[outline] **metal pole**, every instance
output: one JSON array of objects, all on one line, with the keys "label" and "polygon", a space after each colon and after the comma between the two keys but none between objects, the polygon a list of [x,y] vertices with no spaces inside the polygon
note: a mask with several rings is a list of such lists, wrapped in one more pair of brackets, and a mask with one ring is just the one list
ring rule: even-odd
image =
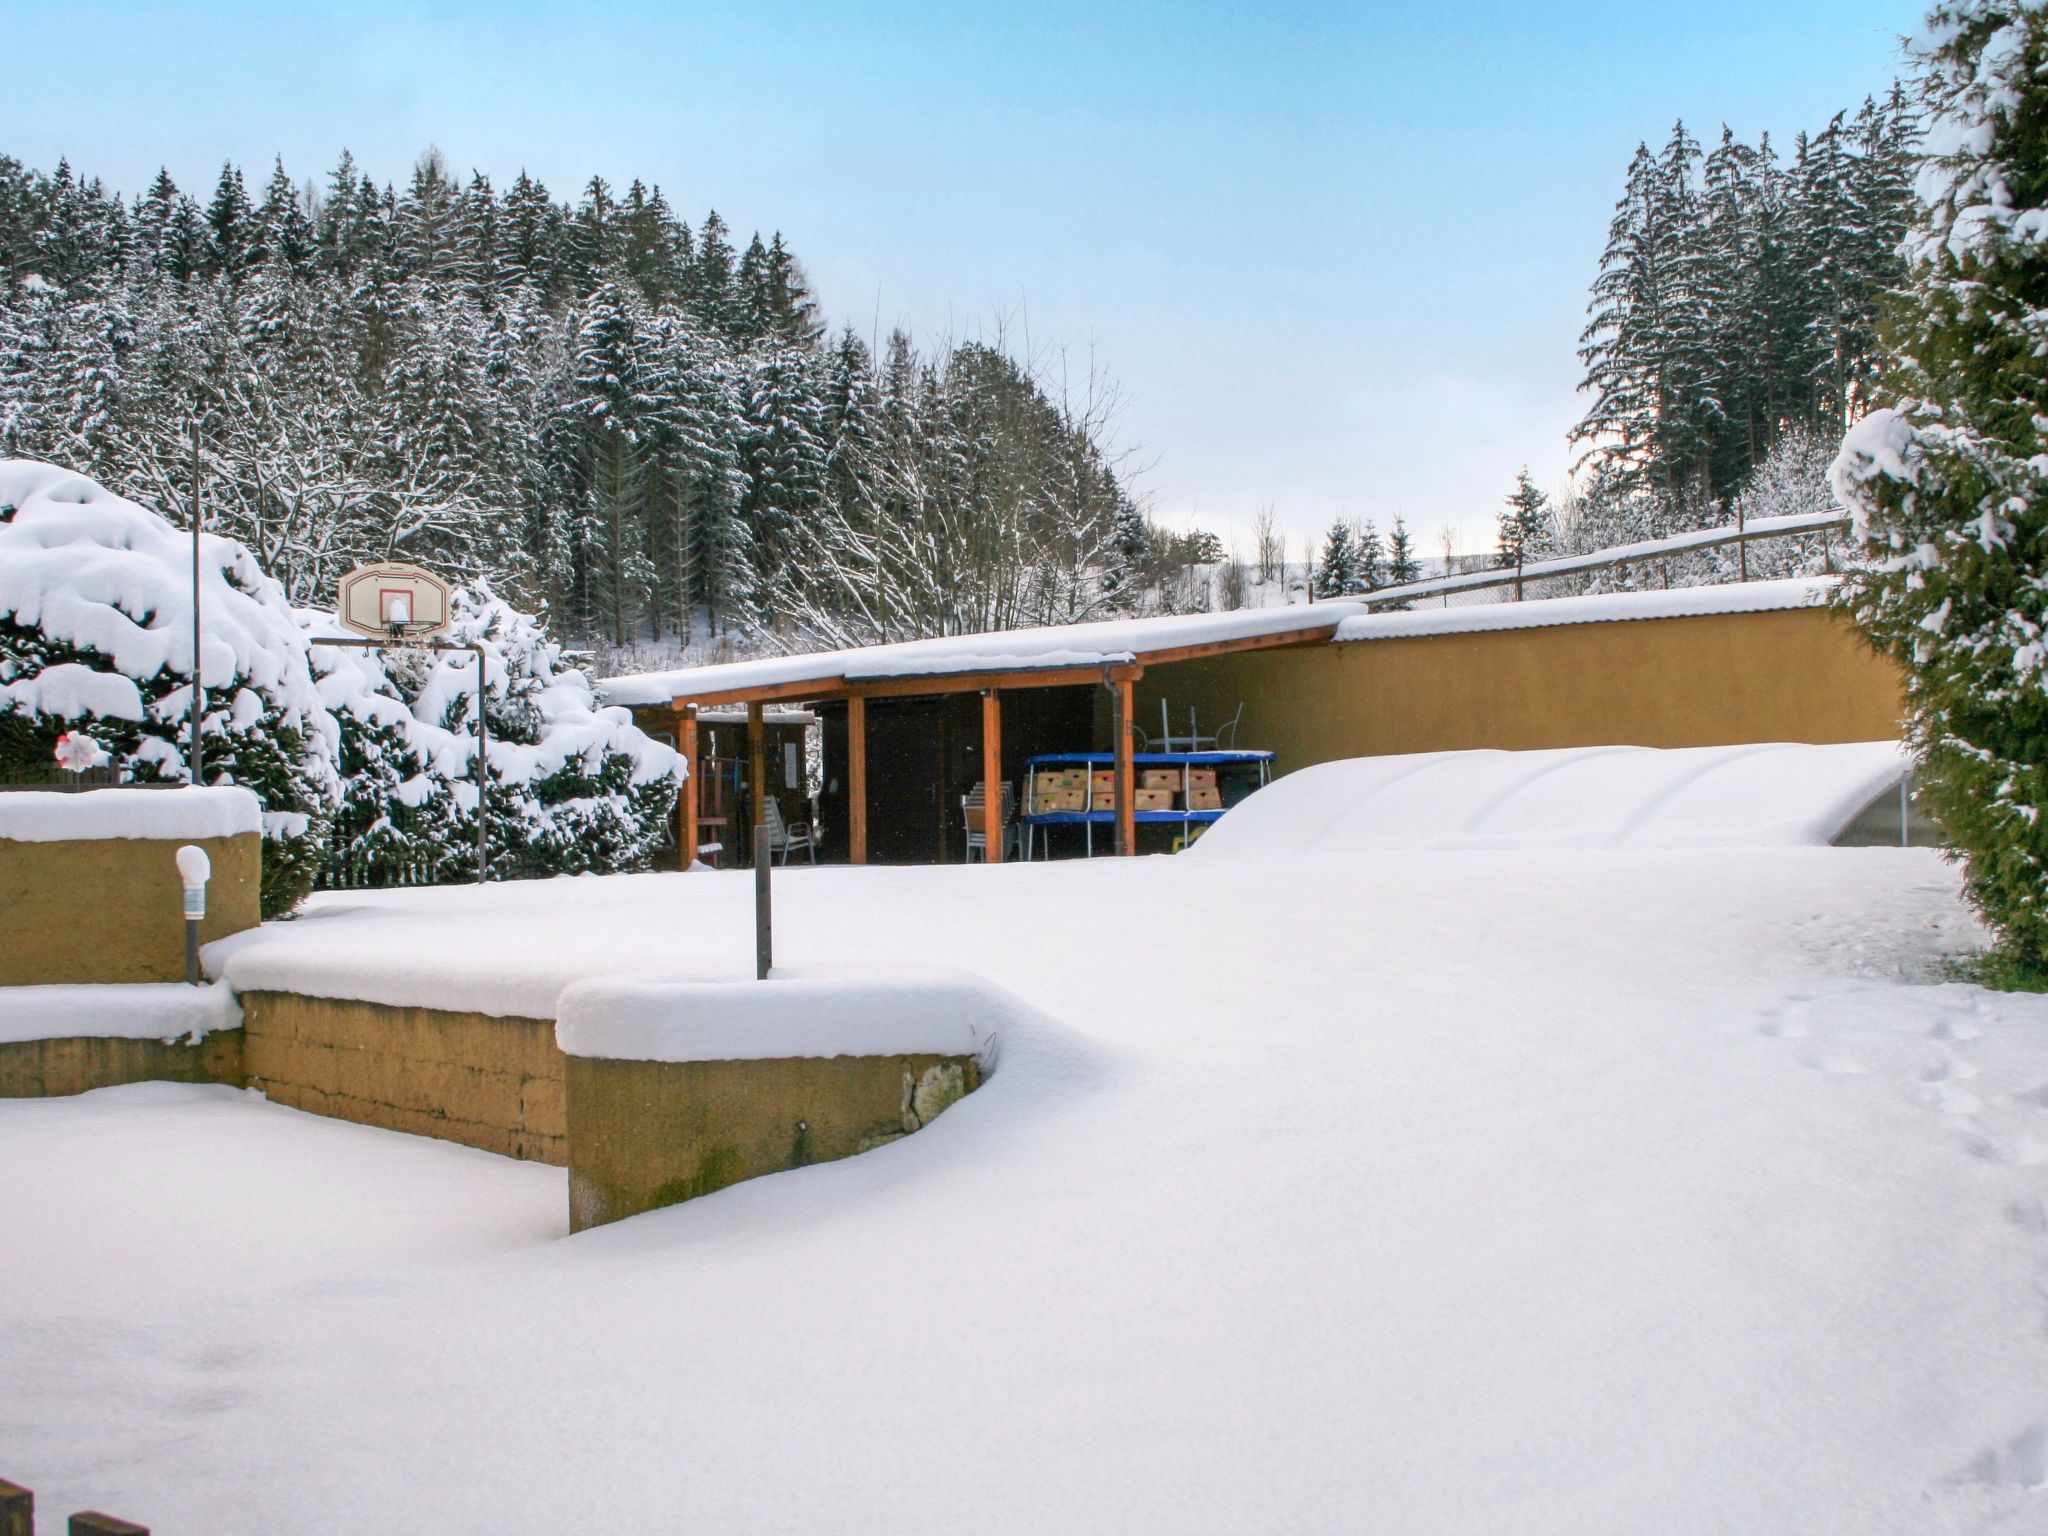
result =
[{"label": "metal pole", "polygon": [[199,956],[199,937],[200,919],[188,917],[185,923],[185,945],[186,979],[188,985],[197,986],[202,984]]},{"label": "metal pole", "polygon": [[203,513],[199,422],[195,419],[192,425],[192,633],[193,645],[192,694],[190,719],[189,780],[195,786],[202,784],[203,761],[202,732],[204,697],[200,663],[202,639],[201,614],[201,537]]},{"label": "metal pole", "polygon": [[757,980],[766,980],[773,964],[771,869],[768,826],[763,820],[754,826],[756,972]]},{"label": "metal pole", "polygon": [[487,765],[488,731],[485,707],[487,680],[485,647],[478,643],[470,646],[477,659],[479,691],[477,711],[478,753],[477,762],[477,779],[479,796],[477,838],[477,883],[485,883],[487,879]]}]

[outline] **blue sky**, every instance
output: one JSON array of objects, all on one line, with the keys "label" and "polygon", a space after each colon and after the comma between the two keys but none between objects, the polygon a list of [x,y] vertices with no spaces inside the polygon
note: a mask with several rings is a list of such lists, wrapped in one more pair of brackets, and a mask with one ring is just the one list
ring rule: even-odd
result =
[{"label": "blue sky", "polygon": [[1404,516],[1428,550],[1448,525],[1476,549],[1520,465],[1553,487],[1566,477],[1583,301],[1630,151],[1683,117],[1697,135],[1791,136],[1889,84],[1918,0],[1603,0],[1580,4],[1052,4],[996,10],[938,4],[364,4],[343,8],[171,4],[18,7],[4,25],[12,86],[0,96],[0,150],[48,170],[58,156],[132,194],[161,166],[203,192],[230,156],[259,184],[277,153],[296,177],[323,176],[345,144],[378,179],[402,181],[425,144],[505,184],[523,165],[564,196],[593,174],[658,182],[693,222],[714,205],[740,233],[780,228],[807,263],[829,315],[867,331],[902,323],[925,341],[1006,332],[1077,382],[1093,360],[1122,386],[1121,432],[1157,512],[1244,540],[1255,508],[1270,501],[1298,537],[1341,515]]}]

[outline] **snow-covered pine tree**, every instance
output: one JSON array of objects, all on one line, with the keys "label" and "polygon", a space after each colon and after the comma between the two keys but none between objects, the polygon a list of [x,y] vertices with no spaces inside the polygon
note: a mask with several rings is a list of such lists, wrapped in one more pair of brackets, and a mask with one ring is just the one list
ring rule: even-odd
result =
[{"label": "snow-covered pine tree", "polygon": [[1396,586],[1410,583],[1420,579],[1420,564],[1415,554],[1411,536],[1406,527],[1404,518],[1397,513],[1388,536],[1387,549],[1387,584]]},{"label": "snow-covered pine tree", "polygon": [[1497,552],[1499,563],[1505,567],[1518,566],[1539,557],[1543,550],[1550,523],[1549,498],[1535,485],[1524,465],[1497,521]]},{"label": "snow-covered pine tree", "polygon": [[210,236],[208,271],[234,279],[261,259],[261,238],[241,171],[229,162],[224,168],[206,217]]},{"label": "snow-covered pine tree", "polygon": [[1924,213],[1908,240],[1912,287],[1888,341],[1896,407],[1872,412],[1848,431],[1834,478],[1869,554],[1869,566],[1846,579],[1840,600],[1868,637],[1906,669],[1908,739],[1919,762],[1923,792],[1964,864],[1966,890],[2010,959],[2037,977],[2048,969],[2048,613],[2048,363],[2048,93],[2048,11],[2020,0],[1944,0],[1931,11],[1918,60],[1940,152],[1921,174]]},{"label": "snow-covered pine tree", "polygon": [[1325,538],[1313,575],[1313,592],[1318,599],[1340,598],[1358,590],[1357,550],[1353,528],[1348,520],[1340,519],[1332,524]]},{"label": "snow-covered pine tree", "polygon": [[264,260],[279,266],[295,277],[304,277],[310,272],[316,251],[315,230],[305,208],[300,191],[287,175],[281,157],[275,161],[273,173],[267,185],[263,202],[255,211],[255,222]]},{"label": "snow-covered pine tree", "polygon": [[1374,521],[1366,517],[1357,527],[1355,539],[1355,551],[1356,579],[1353,592],[1364,592],[1376,589],[1387,583],[1386,550]]}]

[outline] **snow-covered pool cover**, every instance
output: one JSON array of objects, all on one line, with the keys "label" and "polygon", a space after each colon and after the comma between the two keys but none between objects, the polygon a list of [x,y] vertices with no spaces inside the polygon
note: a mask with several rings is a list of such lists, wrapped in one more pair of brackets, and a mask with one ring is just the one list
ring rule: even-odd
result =
[{"label": "snow-covered pool cover", "polygon": [[82,792],[0,792],[0,841],[45,842],[119,838],[134,839],[191,840],[260,833],[262,826],[262,807],[252,791],[238,786],[155,788],[114,787]]},{"label": "snow-covered pool cover", "polygon": [[1334,637],[1339,643],[1443,634],[1780,610],[1826,605],[1837,584],[1837,578],[1824,576],[1648,591],[1477,604],[1455,607],[1421,607],[1405,611],[1356,614],[1341,622]]},{"label": "snow-covered pool cover", "polygon": [[241,1012],[233,992],[220,983],[197,987],[174,984],[47,985],[0,987],[0,1045],[34,1040],[82,1037],[172,1040],[196,1040],[214,1031],[241,1027]]},{"label": "snow-covered pool cover", "polygon": [[1054,669],[1130,662],[1142,654],[1185,647],[1329,628],[1365,610],[1353,601],[1287,607],[1051,626],[791,655],[610,678],[598,685],[608,703],[633,706],[665,705],[677,697],[844,678],[863,680],[980,672]]},{"label": "snow-covered pool cover", "polygon": [[900,968],[817,973],[760,982],[703,982],[597,976],[566,987],[558,1002],[556,1032],[559,1046],[569,1055],[625,1060],[680,1062],[922,1054],[976,1058],[991,1066],[1001,1027],[1023,1006],[1003,990],[963,970]]},{"label": "snow-covered pool cover", "polygon": [[1880,793],[1899,782],[1909,764],[1896,742],[1831,745],[1773,744],[1677,749],[1605,747],[1516,752],[1480,750],[1351,759],[1321,764],[1279,779],[1232,810],[1190,850],[1207,857],[1401,849],[1733,847],[1828,844]]}]

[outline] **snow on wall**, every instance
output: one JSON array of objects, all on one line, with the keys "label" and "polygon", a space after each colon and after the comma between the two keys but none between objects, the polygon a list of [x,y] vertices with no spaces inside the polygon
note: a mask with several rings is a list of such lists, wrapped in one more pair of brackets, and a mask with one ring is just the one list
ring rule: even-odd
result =
[{"label": "snow on wall", "polygon": [[1832,841],[1876,796],[1899,783],[1911,764],[1898,743],[1879,742],[1836,745],[1775,744],[1673,749],[1616,746],[1515,752],[1482,750],[1360,758],[1324,763],[1278,779],[1230,811],[1190,851],[1206,858],[1403,849],[1588,849],[1823,845]]},{"label": "snow on wall", "polygon": [[195,1041],[214,1031],[241,1028],[242,1016],[234,992],[219,983],[197,987],[176,982],[108,985],[47,985],[0,987],[0,1044],[80,1037]]},{"label": "snow on wall", "polygon": [[665,705],[678,696],[842,678],[871,680],[990,671],[1036,670],[1127,663],[1142,654],[1180,647],[1330,628],[1347,616],[1365,611],[1358,602],[1334,601],[1305,606],[1091,622],[807,653],[608,678],[598,684],[603,696],[612,704],[632,706]]},{"label": "snow on wall", "polygon": [[0,840],[50,842],[108,838],[186,840],[228,837],[262,831],[262,807],[253,792],[236,786],[188,787],[165,789],[111,787],[76,793],[27,791],[0,793]]},{"label": "snow on wall", "polygon": [[1825,606],[1839,582],[1833,577],[1803,577],[1769,581],[1531,600],[1523,602],[1361,614],[1347,618],[1336,628],[1335,641],[1342,642],[1581,624],[1781,610]]},{"label": "snow on wall", "polygon": [[561,992],[556,1011],[556,1042],[571,1056],[675,1062],[921,1054],[977,1058],[985,1068],[993,1065],[1000,1029],[1022,1006],[1005,991],[965,971],[900,967],[778,976],[766,982],[715,982],[600,976],[573,983]]}]

